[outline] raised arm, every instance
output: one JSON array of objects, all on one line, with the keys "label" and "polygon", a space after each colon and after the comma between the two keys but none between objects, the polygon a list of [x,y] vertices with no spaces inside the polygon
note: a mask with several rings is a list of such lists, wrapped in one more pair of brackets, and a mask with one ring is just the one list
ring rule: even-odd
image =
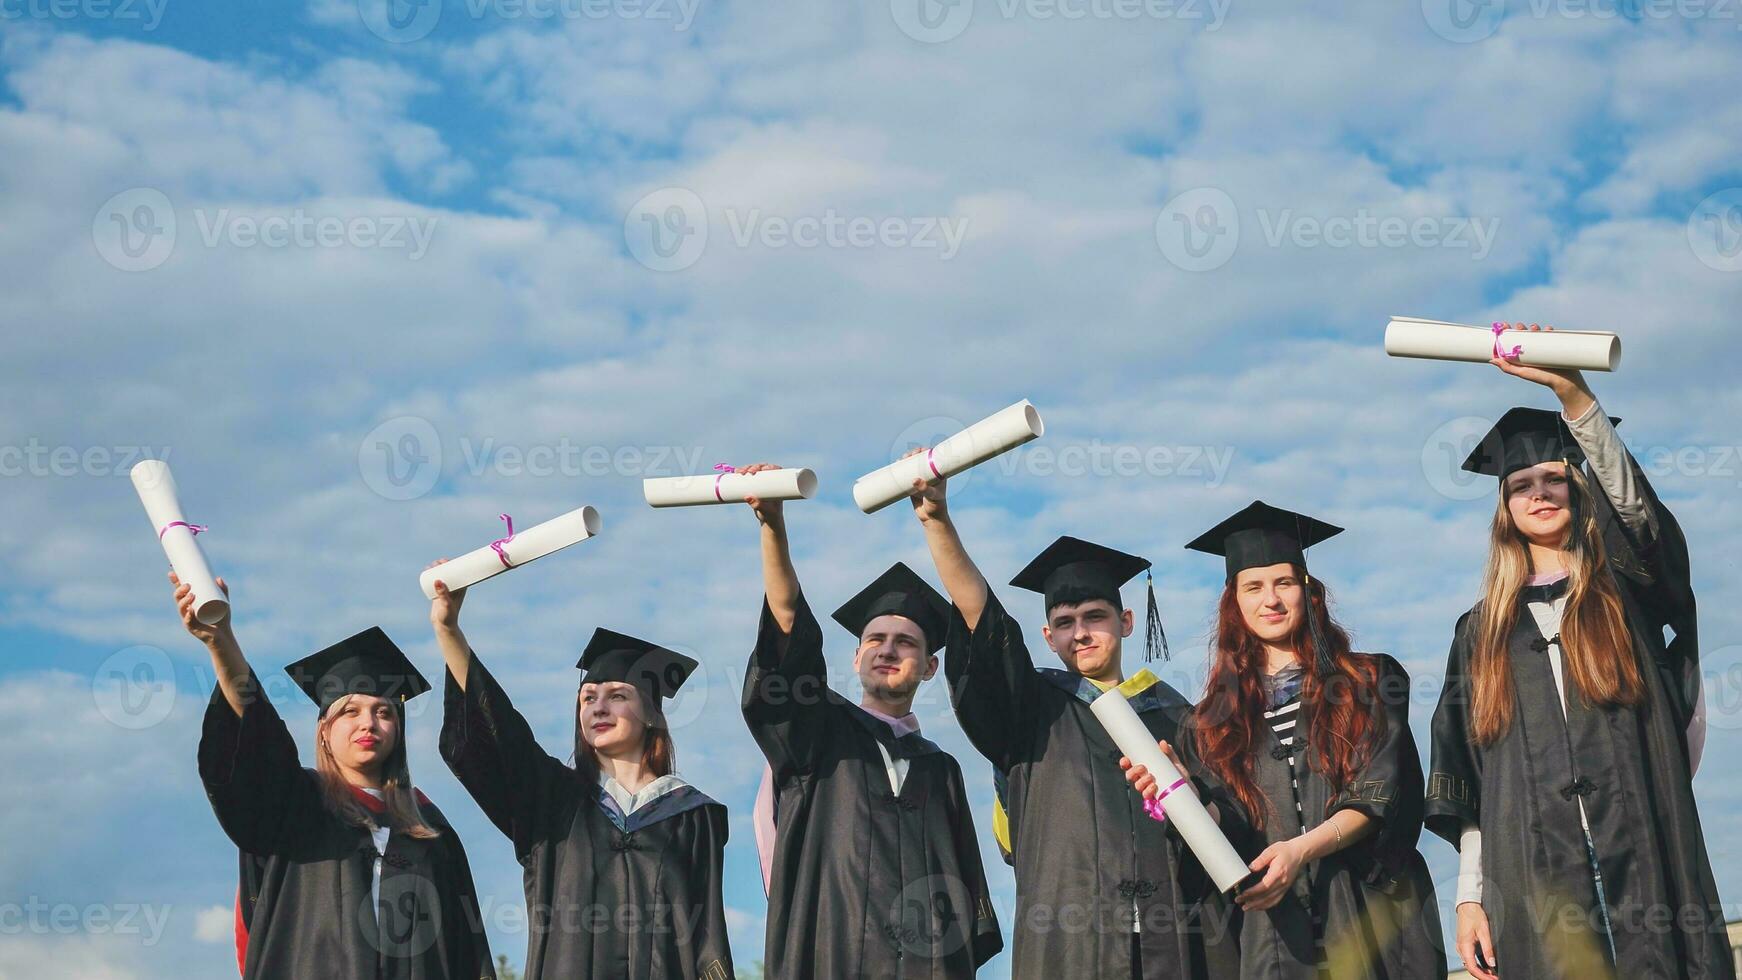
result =
[{"label": "raised arm", "polygon": [[[985,579],[967,552],[950,517],[947,506],[947,479],[941,478],[932,484],[915,479],[911,500],[916,516],[923,528],[931,556],[947,593],[970,631],[976,629],[986,607],[989,590]],[[926,451],[922,448],[913,450],[908,455]]]},{"label": "raised arm", "polygon": [[[461,691],[466,690],[471,653],[469,644],[459,626],[459,614],[467,590],[450,591],[444,581],[438,579],[433,583],[436,596],[431,605],[430,619],[448,671]],[[428,566],[434,568],[450,559],[442,558]]]},{"label": "raised arm", "polygon": [[[762,572],[769,611],[781,632],[790,635],[793,628],[800,596],[799,581],[792,561],[785,523],[783,501],[750,497],[745,501],[757,518],[761,528],[760,543]],[[776,464],[758,463],[736,471],[747,475],[780,468]]]},{"label": "raised arm", "polygon": [[[185,629],[206,647],[210,655],[219,691],[237,717],[243,714],[245,692],[253,694],[250,684],[251,670],[233,632],[231,617],[227,616],[215,626],[205,624],[196,617],[193,610],[194,600],[191,587],[181,582],[173,569],[167,575],[174,588],[174,598]],[[216,582],[227,598],[229,594],[227,584],[221,577]]]}]

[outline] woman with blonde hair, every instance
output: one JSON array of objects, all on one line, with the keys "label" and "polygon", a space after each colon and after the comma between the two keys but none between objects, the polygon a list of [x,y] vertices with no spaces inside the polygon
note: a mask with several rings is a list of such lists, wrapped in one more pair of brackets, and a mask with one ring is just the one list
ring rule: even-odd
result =
[{"label": "woman with blonde hair", "polygon": [[210,652],[218,683],[205,715],[198,754],[200,776],[222,829],[239,848],[239,883],[235,907],[238,967],[244,980],[298,980],[314,976],[358,980],[476,980],[495,977],[467,857],[456,833],[411,780],[404,739],[406,702],[430,687],[381,629],[373,627],[287,667],[292,680],[318,707],[315,770],[299,765],[297,746],[240,649],[228,618],[214,627],[194,617],[192,592],[170,573],[184,625]]},{"label": "woman with blonde hair", "polygon": [[1501,371],[1550,388],[1561,402],[1562,412],[1511,409],[1463,465],[1466,470],[1499,478],[1481,599],[1457,624],[1442,694],[1434,716],[1426,824],[1460,849],[1456,944],[1467,968],[1480,980],[1550,977],[1735,977],[1724,923],[1691,786],[1702,740],[1695,614],[1685,539],[1579,373],[1527,367],[1497,356]]}]

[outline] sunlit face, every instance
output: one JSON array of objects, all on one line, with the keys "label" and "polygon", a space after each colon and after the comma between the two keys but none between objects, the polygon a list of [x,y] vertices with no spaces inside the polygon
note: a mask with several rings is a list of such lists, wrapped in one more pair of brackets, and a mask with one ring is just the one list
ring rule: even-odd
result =
[{"label": "sunlit face", "polygon": [[1048,622],[1043,628],[1043,635],[1048,645],[1068,669],[1095,680],[1118,680],[1122,639],[1131,635],[1134,620],[1131,610],[1120,610],[1107,600],[1095,599],[1075,604],[1062,603],[1050,609]]},{"label": "sunlit face", "polygon": [[1243,569],[1237,574],[1233,588],[1246,627],[1262,642],[1281,643],[1294,636],[1305,621],[1306,590],[1292,563],[1283,562],[1265,566]]},{"label": "sunlit face", "polygon": [[1571,524],[1570,497],[1571,492],[1565,462],[1550,461],[1511,473],[1505,479],[1504,487],[1507,507],[1513,524],[1525,538],[1533,543],[1550,547],[1559,547],[1564,541]]},{"label": "sunlit face", "polygon": [[379,770],[394,750],[400,737],[400,719],[394,703],[386,699],[366,694],[352,694],[336,701],[329,707],[323,721],[324,737],[328,750],[340,768],[356,772],[372,773]]},{"label": "sunlit face", "polygon": [[928,654],[924,633],[916,623],[902,616],[887,614],[872,619],[865,627],[855,656],[854,667],[866,692],[878,697],[897,700],[913,696],[922,682],[934,676],[938,665],[938,657]]},{"label": "sunlit face", "polygon": [[641,751],[648,725],[642,693],[637,687],[624,682],[608,681],[582,684],[579,694],[578,720],[584,742],[598,753],[611,756],[635,755]]}]

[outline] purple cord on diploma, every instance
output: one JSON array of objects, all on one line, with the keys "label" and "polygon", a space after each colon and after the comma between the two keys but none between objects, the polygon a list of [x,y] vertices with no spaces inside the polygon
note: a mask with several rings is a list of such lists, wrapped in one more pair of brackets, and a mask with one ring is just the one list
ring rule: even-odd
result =
[{"label": "purple cord on diploma", "polygon": [[729,464],[723,463],[719,463],[714,466],[715,470],[719,471],[716,477],[714,489],[717,501],[724,502],[724,499],[721,493],[720,483],[724,475],[736,472],[735,467]]},{"label": "purple cord on diploma", "polygon": [[1153,819],[1159,822],[1166,822],[1167,815],[1162,802],[1171,794],[1187,784],[1188,780],[1182,777],[1160,792],[1155,798],[1145,800],[1143,806],[1145,812]]},{"label": "purple cord on diploma", "polygon": [[209,530],[208,526],[190,523],[185,521],[172,521],[163,526],[160,530],[159,536],[161,541],[164,534],[170,529],[176,527],[185,527],[189,529],[191,535],[196,535]]},{"label": "purple cord on diploma", "polygon": [[1514,345],[1508,353],[1500,344],[1500,337],[1508,327],[1503,321],[1494,321],[1491,326],[1492,330],[1495,335],[1493,353],[1496,358],[1511,361],[1518,359],[1522,353],[1522,345]]},{"label": "purple cord on diploma", "polygon": [[498,518],[505,522],[507,527],[507,536],[492,542],[489,547],[496,552],[504,568],[514,567],[505,551],[503,546],[513,540],[515,536],[512,519],[508,514],[500,514]]}]

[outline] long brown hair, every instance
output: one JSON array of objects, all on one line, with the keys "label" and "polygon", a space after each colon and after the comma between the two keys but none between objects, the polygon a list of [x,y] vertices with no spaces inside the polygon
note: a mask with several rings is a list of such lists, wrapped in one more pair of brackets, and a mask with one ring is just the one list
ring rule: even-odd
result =
[{"label": "long brown hair", "polygon": [[[1561,644],[1572,680],[1586,704],[1610,706],[1637,705],[1643,700],[1643,680],[1618,590],[1610,574],[1588,482],[1578,467],[1569,465],[1566,469],[1573,522],[1564,545],[1569,584],[1560,629]],[[1469,669],[1472,686],[1469,710],[1473,740],[1480,745],[1491,744],[1507,732],[1514,718],[1515,704],[1509,645],[1519,612],[1518,596],[1532,570],[1527,542],[1510,515],[1506,482],[1503,478],[1490,533],[1490,546]]]},{"label": "long brown hair", "polygon": [[[642,716],[646,724],[643,737],[643,763],[657,777],[672,774],[675,770],[675,746],[662,713],[657,710],[657,705],[649,707],[647,694],[636,688],[642,708]],[[597,783],[600,771],[597,753],[583,738],[580,714],[584,709],[579,690],[576,697],[575,770],[586,784]]]},{"label": "long brown hair", "polygon": [[[428,825],[421,812],[409,773],[403,705],[399,702],[388,700],[397,721],[395,743],[383,765],[382,801],[385,806],[385,827],[414,838],[428,839],[440,836],[440,832]],[[351,785],[344,777],[327,743],[328,730],[332,720],[353,695],[346,695],[333,703],[317,722],[316,768],[323,803],[328,811],[350,825],[371,828],[384,825],[356,799]]]},{"label": "long brown hair", "polygon": [[[1212,662],[1204,697],[1193,714],[1193,732],[1200,758],[1232,792],[1251,817],[1255,829],[1263,829],[1273,806],[1256,783],[1255,756],[1269,740],[1263,679],[1266,662],[1263,644],[1247,625],[1231,580],[1222,592],[1211,650]],[[1306,577],[1297,565],[1295,575],[1306,580],[1308,614],[1317,618],[1335,670],[1322,679],[1313,667],[1316,657],[1310,624],[1303,616],[1301,626],[1290,640],[1305,671],[1301,697],[1302,722],[1310,718],[1307,763],[1329,781],[1334,794],[1344,791],[1368,763],[1385,725],[1385,715],[1379,707],[1377,662],[1352,655],[1349,633],[1328,614],[1328,592],[1319,580]]]}]

